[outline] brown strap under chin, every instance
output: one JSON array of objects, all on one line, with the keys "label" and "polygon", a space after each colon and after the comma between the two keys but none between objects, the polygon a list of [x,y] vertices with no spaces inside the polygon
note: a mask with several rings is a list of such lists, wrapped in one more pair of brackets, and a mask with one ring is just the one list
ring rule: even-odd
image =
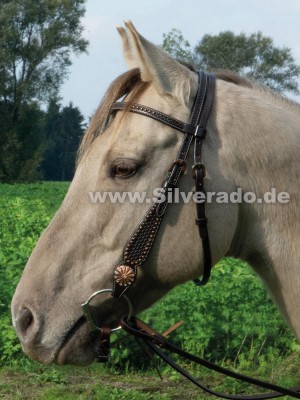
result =
[{"label": "brown strap under chin", "polygon": [[110,352],[110,339],[111,329],[107,327],[104,327],[100,328],[100,339],[96,346],[96,350],[95,348],[97,362],[102,363],[104,363],[108,361]]}]

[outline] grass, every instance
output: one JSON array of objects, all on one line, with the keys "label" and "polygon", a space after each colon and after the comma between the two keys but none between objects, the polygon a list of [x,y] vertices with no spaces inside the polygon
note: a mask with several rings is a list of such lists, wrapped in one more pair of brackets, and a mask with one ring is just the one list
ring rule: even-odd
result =
[{"label": "grass", "polygon": [[28,184],[29,183],[7,184],[0,184],[0,197],[6,200],[11,199],[22,198],[22,200],[30,202],[41,198],[49,214],[54,214],[58,207],[61,203],[70,185],[70,182],[39,182]]},{"label": "grass", "polygon": [[199,397],[199,393],[192,385],[185,381],[179,381],[172,376],[166,377],[161,381],[159,377],[149,373],[140,374],[136,373],[121,374],[97,365],[83,369],[71,367],[57,368],[59,367],[35,367],[31,366],[31,370],[27,370],[21,367],[5,368],[0,372],[0,398],[4,400],[75,400],[98,399],[115,400],[119,399],[132,400],[157,400],[210,398],[207,396]]},{"label": "grass", "polygon": [[[168,369],[163,370],[163,381],[152,372],[128,371],[124,373],[100,364],[94,364],[89,367],[84,368],[49,366],[42,366],[22,358],[20,363],[10,367],[4,367],[0,372],[0,400],[92,400],[96,399],[115,400],[165,400],[178,399],[197,400],[201,399],[206,400],[213,398],[194,386],[189,382]],[[300,354],[296,353],[285,360],[279,359],[273,364],[254,369],[248,369],[240,371],[263,379],[267,379],[286,386],[294,386],[297,382],[300,363]],[[206,370],[192,369],[187,365],[190,373],[194,373],[204,384],[220,392],[236,394],[250,394],[262,392],[258,388],[254,388],[238,382],[233,381]]]}]

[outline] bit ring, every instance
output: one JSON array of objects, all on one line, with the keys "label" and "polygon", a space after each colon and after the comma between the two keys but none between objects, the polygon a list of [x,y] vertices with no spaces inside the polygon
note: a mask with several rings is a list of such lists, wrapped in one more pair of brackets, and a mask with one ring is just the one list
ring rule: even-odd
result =
[{"label": "bit ring", "polygon": [[[85,303],[81,304],[82,309],[87,321],[88,327],[90,332],[96,331],[102,329],[96,325],[94,321],[90,310],[89,303],[97,296],[104,293],[111,293],[114,291],[111,289],[104,289],[97,291],[92,294]],[[132,303],[131,302],[127,296],[123,294],[122,298],[124,298],[128,306],[128,312],[127,319],[129,319],[132,317],[133,311]],[[119,330],[123,327],[119,326],[114,328],[112,328],[110,332],[114,332]]]}]

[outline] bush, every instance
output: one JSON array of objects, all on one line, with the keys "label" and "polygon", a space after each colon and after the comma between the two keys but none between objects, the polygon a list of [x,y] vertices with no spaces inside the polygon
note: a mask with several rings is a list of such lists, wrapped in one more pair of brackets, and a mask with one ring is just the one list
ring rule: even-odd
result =
[{"label": "bush", "polygon": [[0,295],[0,364],[9,363],[12,358],[21,355],[21,347],[11,326],[10,305],[13,294],[21,275],[22,271],[33,248],[41,233],[45,228],[64,197],[68,184],[64,183],[60,184],[46,183],[48,184],[35,184],[27,185],[23,184],[13,185],[8,185],[4,184],[0,185],[0,218],[1,222],[0,241],[0,282],[1,286]]},{"label": "bush", "polygon": [[[141,316],[155,328],[161,332],[179,321],[184,320],[184,325],[171,334],[171,340],[191,352],[215,361],[235,364],[239,361],[246,365],[251,362],[262,363],[272,362],[274,357],[287,355],[294,349],[298,349],[296,342],[283,320],[271,302],[260,282],[245,263],[232,259],[224,259],[214,268],[210,283],[204,287],[197,287],[191,282],[176,288]],[[22,355],[19,343],[11,326],[10,309],[11,298],[21,275],[24,266],[37,240],[61,202],[68,187],[68,183],[44,183],[25,185],[0,185],[1,200],[0,209],[1,227],[0,240],[0,280],[1,284],[0,297],[0,364],[7,364]],[[129,343],[123,341],[123,345],[112,350],[112,360],[114,365],[147,367],[150,359],[141,356],[141,351],[135,347],[132,338]]]}]

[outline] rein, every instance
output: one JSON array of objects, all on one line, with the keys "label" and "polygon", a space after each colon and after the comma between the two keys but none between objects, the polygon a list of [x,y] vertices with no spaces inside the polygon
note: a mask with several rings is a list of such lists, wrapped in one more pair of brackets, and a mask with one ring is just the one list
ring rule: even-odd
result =
[{"label": "rein", "polygon": [[[166,340],[166,338],[155,331],[142,321],[134,317],[128,319],[127,317],[122,319],[121,323],[124,330],[131,335],[142,340],[151,350],[170,366],[194,384],[209,394],[222,398],[232,400],[262,400],[276,398],[286,395],[300,399],[300,386],[289,389],[238,373],[224,368],[197,356],[191,354],[185,351]],[[183,359],[191,361],[206,368],[228,377],[273,391],[273,392],[263,394],[247,395],[230,395],[217,392],[211,389],[199,382],[169,357],[162,349],[167,350],[172,353],[179,355]]]},{"label": "rein", "polygon": [[[100,331],[100,339],[96,349],[97,359],[100,363],[108,361],[110,344],[110,333],[121,328],[131,335],[145,343],[150,349],[173,368],[203,390],[218,397],[233,400],[260,400],[274,398],[288,395],[300,399],[300,387],[289,389],[265,382],[230,371],[203,359],[186,352],[167,341],[165,337],[157,333],[142,321],[132,316],[133,311],[131,303],[125,293],[135,282],[138,271],[149,255],[168,205],[167,192],[175,188],[180,178],[185,172],[187,168],[186,160],[193,141],[194,141],[194,162],[192,169],[195,182],[195,192],[201,195],[202,202],[197,202],[196,215],[195,221],[198,227],[203,249],[203,274],[201,279],[195,277],[194,282],[197,286],[204,285],[209,281],[212,264],[205,206],[205,192],[204,188],[205,166],[202,161],[202,146],[206,133],[206,127],[212,106],[215,90],[215,75],[198,72],[199,84],[188,124],[152,108],[135,103],[131,105],[125,102],[116,102],[112,107],[112,112],[127,111],[139,114],[153,119],[181,132],[184,136],[175,161],[170,166],[158,197],[150,207],[127,241],[123,251],[123,260],[116,268],[113,275],[113,284],[112,289],[103,289],[93,293],[90,297],[82,306],[90,332]],[[184,359],[191,361],[229,377],[274,391],[271,393],[248,396],[239,396],[223,394],[214,391],[195,380],[191,375],[166,355],[162,349],[168,350]],[[94,322],[89,303],[94,297],[110,291],[115,298],[123,298],[127,303],[129,310],[127,317],[122,319],[121,326],[116,328],[98,327]]]}]

